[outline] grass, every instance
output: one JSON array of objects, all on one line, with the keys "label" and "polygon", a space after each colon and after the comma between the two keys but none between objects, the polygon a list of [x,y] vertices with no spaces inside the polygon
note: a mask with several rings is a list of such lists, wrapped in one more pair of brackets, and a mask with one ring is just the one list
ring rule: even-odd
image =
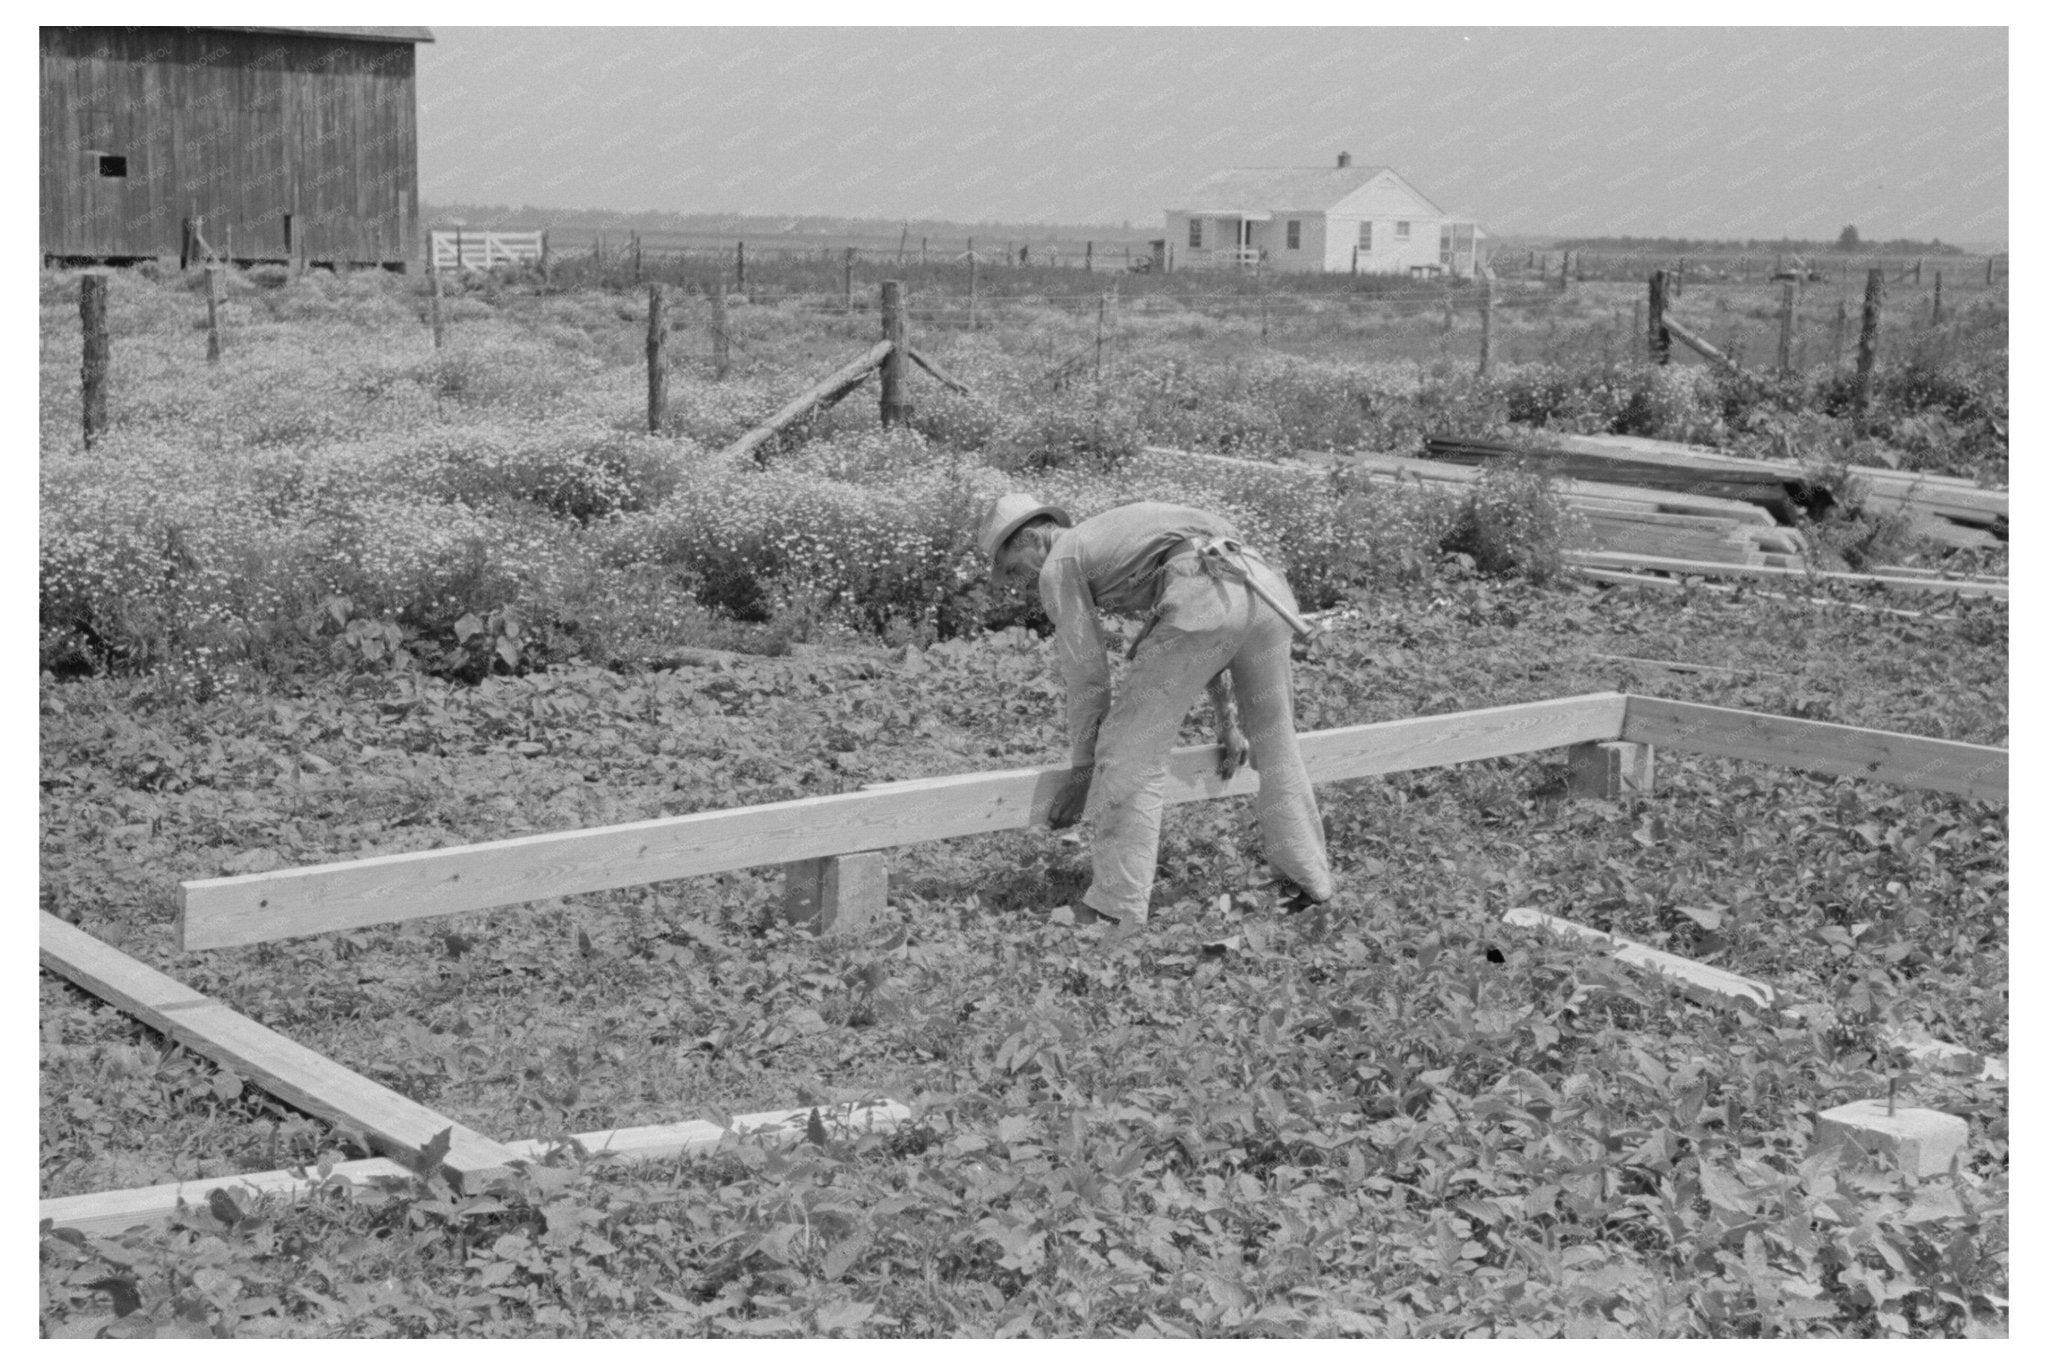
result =
[{"label": "grass", "polygon": [[[1511,404],[1584,430],[1626,413],[1755,442],[1758,412],[1826,440],[1853,432],[1822,408],[1741,406],[1698,371],[1647,377],[1555,350],[1479,389],[1451,358],[1382,359],[1433,324],[1393,302],[1270,318],[1182,299],[1126,315],[1097,388],[1091,315],[1020,301],[990,330],[930,341],[974,399],[919,388],[916,430],[882,434],[858,396],[752,470],[719,467],[711,453],[873,326],[767,300],[735,308],[740,377],[721,385],[681,357],[668,430],[639,434],[642,327],[634,295],[479,285],[452,300],[453,347],[433,353],[413,280],[235,281],[228,362],[209,373],[191,295],[172,281],[115,277],[115,431],[91,456],[77,448],[69,278],[44,283],[41,904],[208,993],[479,1130],[507,1139],[887,1094],[922,1116],[907,1134],[618,1170],[566,1161],[471,1197],[426,1182],[285,1211],[229,1199],[121,1239],[42,1238],[41,1323],[48,1334],[396,1335],[1985,1335],[2006,1329],[2006,1094],[1908,1077],[1908,1092],[1971,1117],[1965,1176],[1943,1192],[1813,1159],[1812,1112],[1887,1089],[1899,1069],[1878,1028],[1911,1023],[1975,1048],[2006,1050],[2008,830],[2002,806],[1660,754],[1660,793],[1631,807],[1565,801],[1556,754],[1332,786],[1322,793],[1342,889],[1327,923],[1271,915],[1246,802],[1176,809],[1166,825],[1155,932],[1106,948],[1048,919],[1084,882],[1083,849],[1033,830],[896,851],[889,912],[870,934],[819,943],[778,925],[773,869],[179,958],[168,941],[177,881],[846,790],[874,781],[1056,761],[1066,746],[1047,644],[974,586],[973,497],[1015,480],[1087,508],[1146,493],[1228,508],[1315,600],[1355,604],[1330,653],[1298,674],[1300,724],[1316,728],[1615,688],[1985,743],[2007,743],[2007,614],[1994,602],[1909,620],[1744,594],[1640,595],[1533,581],[1554,541],[1542,489],[1503,485],[1465,510],[1255,472],[1194,471],[1131,456],[1147,442],[1260,455],[1314,444],[1399,448],[1447,419],[1512,430]],[[46,1196],[352,1155],[362,1137],[305,1119],[50,976],[42,978],[40,1191]],[[1824,1008],[1803,1025],[1718,1014],[1498,921],[1527,903],[1766,979]],[[2000,447],[1971,433],[2003,412],[2000,324],[1979,318],[1879,414],[1889,424],[1947,414],[1918,457],[1963,470]],[[1598,655],[1727,664],[1731,673],[1680,676]],[[1556,344],[1598,348],[1599,314],[1586,304]],[[1243,950],[1212,960],[1196,943],[1228,931]],[[1468,568],[1500,549],[1506,578]]]}]

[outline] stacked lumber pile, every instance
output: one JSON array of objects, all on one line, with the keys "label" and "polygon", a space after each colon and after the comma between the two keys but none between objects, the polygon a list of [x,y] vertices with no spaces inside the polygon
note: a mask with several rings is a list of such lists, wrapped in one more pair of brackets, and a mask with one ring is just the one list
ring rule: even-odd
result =
[{"label": "stacked lumber pile", "polygon": [[[1779,525],[1769,510],[1753,502],[1676,489],[1566,476],[1557,483],[1565,502],[1582,514],[1593,534],[1589,549],[1622,553],[1652,555],[1710,563],[1799,569],[1805,567],[1806,545],[1798,531]],[[1346,467],[1365,474],[1369,479],[1455,487],[1470,485],[1479,478],[1478,468],[1448,461],[1368,453],[1352,455],[1306,454],[1302,458],[1325,467]]]},{"label": "stacked lumber pile", "polygon": [[[1752,460],[1698,447],[1640,437],[1556,435],[1545,448],[1523,451],[1499,443],[1453,439],[1431,439],[1425,444],[1431,458],[1466,465],[1517,454],[1541,461],[1560,476],[1617,481],[1666,490],[1686,490],[1755,504],[1788,523],[1798,508],[1817,518],[1825,515],[1829,498],[1811,484],[1807,471],[1796,462]],[[1983,488],[1963,478],[1855,465],[1849,470],[1865,487],[1867,505],[1880,510],[1906,512],[1916,533],[1957,549],[1990,547],[2008,539],[2009,495],[2006,490]]]}]

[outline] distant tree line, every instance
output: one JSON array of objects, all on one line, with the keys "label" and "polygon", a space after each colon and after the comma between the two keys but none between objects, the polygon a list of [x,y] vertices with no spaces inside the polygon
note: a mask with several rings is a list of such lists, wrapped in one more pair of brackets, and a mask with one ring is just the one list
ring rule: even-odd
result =
[{"label": "distant tree line", "polygon": [[[886,236],[904,232],[905,220],[791,214],[693,213],[448,203],[422,205],[422,222],[443,226],[459,219],[467,224],[512,230],[559,228],[586,231],[700,234],[743,238],[750,235]],[[1144,230],[1095,224],[1009,224],[987,221],[975,223],[912,219],[906,225],[913,246],[920,235],[946,238],[980,234],[994,238],[1006,235],[1021,238],[1068,237],[1113,240],[1142,236]]]},{"label": "distant tree line", "polygon": [[1936,256],[1969,254],[1963,248],[1942,242],[1937,238],[1924,241],[1913,239],[1865,240],[1853,225],[1845,227],[1835,239],[1696,239],[1665,237],[1584,237],[1557,241],[1551,249],[1572,251],[1710,255],[1734,253],[1782,253],[1786,254],[1859,253]]}]

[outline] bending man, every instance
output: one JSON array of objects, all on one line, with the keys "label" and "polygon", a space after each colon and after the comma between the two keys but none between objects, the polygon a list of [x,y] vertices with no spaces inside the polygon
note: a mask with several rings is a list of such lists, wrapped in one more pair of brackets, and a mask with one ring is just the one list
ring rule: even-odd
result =
[{"label": "bending man", "polygon": [[[1249,753],[1261,776],[1256,809],[1268,860],[1285,880],[1289,909],[1326,901],[1334,893],[1320,815],[1300,754],[1292,712],[1289,623],[1251,584],[1292,611],[1295,601],[1283,577],[1254,552],[1240,547],[1227,520],[1195,509],[1148,501],[1122,506],[1074,525],[1068,513],[1024,493],[998,498],[981,525],[980,546],[990,554],[995,588],[1020,579],[1034,582],[1055,629],[1055,648],[1066,687],[1073,769],[1054,800],[1051,824],[1064,829],[1087,812],[1094,818],[1093,878],[1082,903],[1104,918],[1145,923],[1156,867],[1166,765],[1180,726],[1206,685],[1217,708],[1222,775],[1231,777]],[[1111,674],[1097,612],[1144,620],[1127,679],[1111,700]],[[1243,731],[1234,716],[1233,693],[1243,713]]]}]

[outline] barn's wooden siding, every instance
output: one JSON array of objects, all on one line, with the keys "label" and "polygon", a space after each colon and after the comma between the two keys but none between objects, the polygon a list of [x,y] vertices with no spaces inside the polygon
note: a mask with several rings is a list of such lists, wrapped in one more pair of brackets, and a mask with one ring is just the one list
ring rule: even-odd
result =
[{"label": "barn's wooden siding", "polygon": [[[176,256],[186,218],[200,218],[208,244],[220,253],[231,239],[236,259],[286,259],[286,214],[308,261],[400,264],[418,257],[415,65],[413,42],[193,28],[44,27],[41,31],[41,241],[45,255],[84,257]],[[100,153],[127,157],[125,179],[100,174]]]}]

